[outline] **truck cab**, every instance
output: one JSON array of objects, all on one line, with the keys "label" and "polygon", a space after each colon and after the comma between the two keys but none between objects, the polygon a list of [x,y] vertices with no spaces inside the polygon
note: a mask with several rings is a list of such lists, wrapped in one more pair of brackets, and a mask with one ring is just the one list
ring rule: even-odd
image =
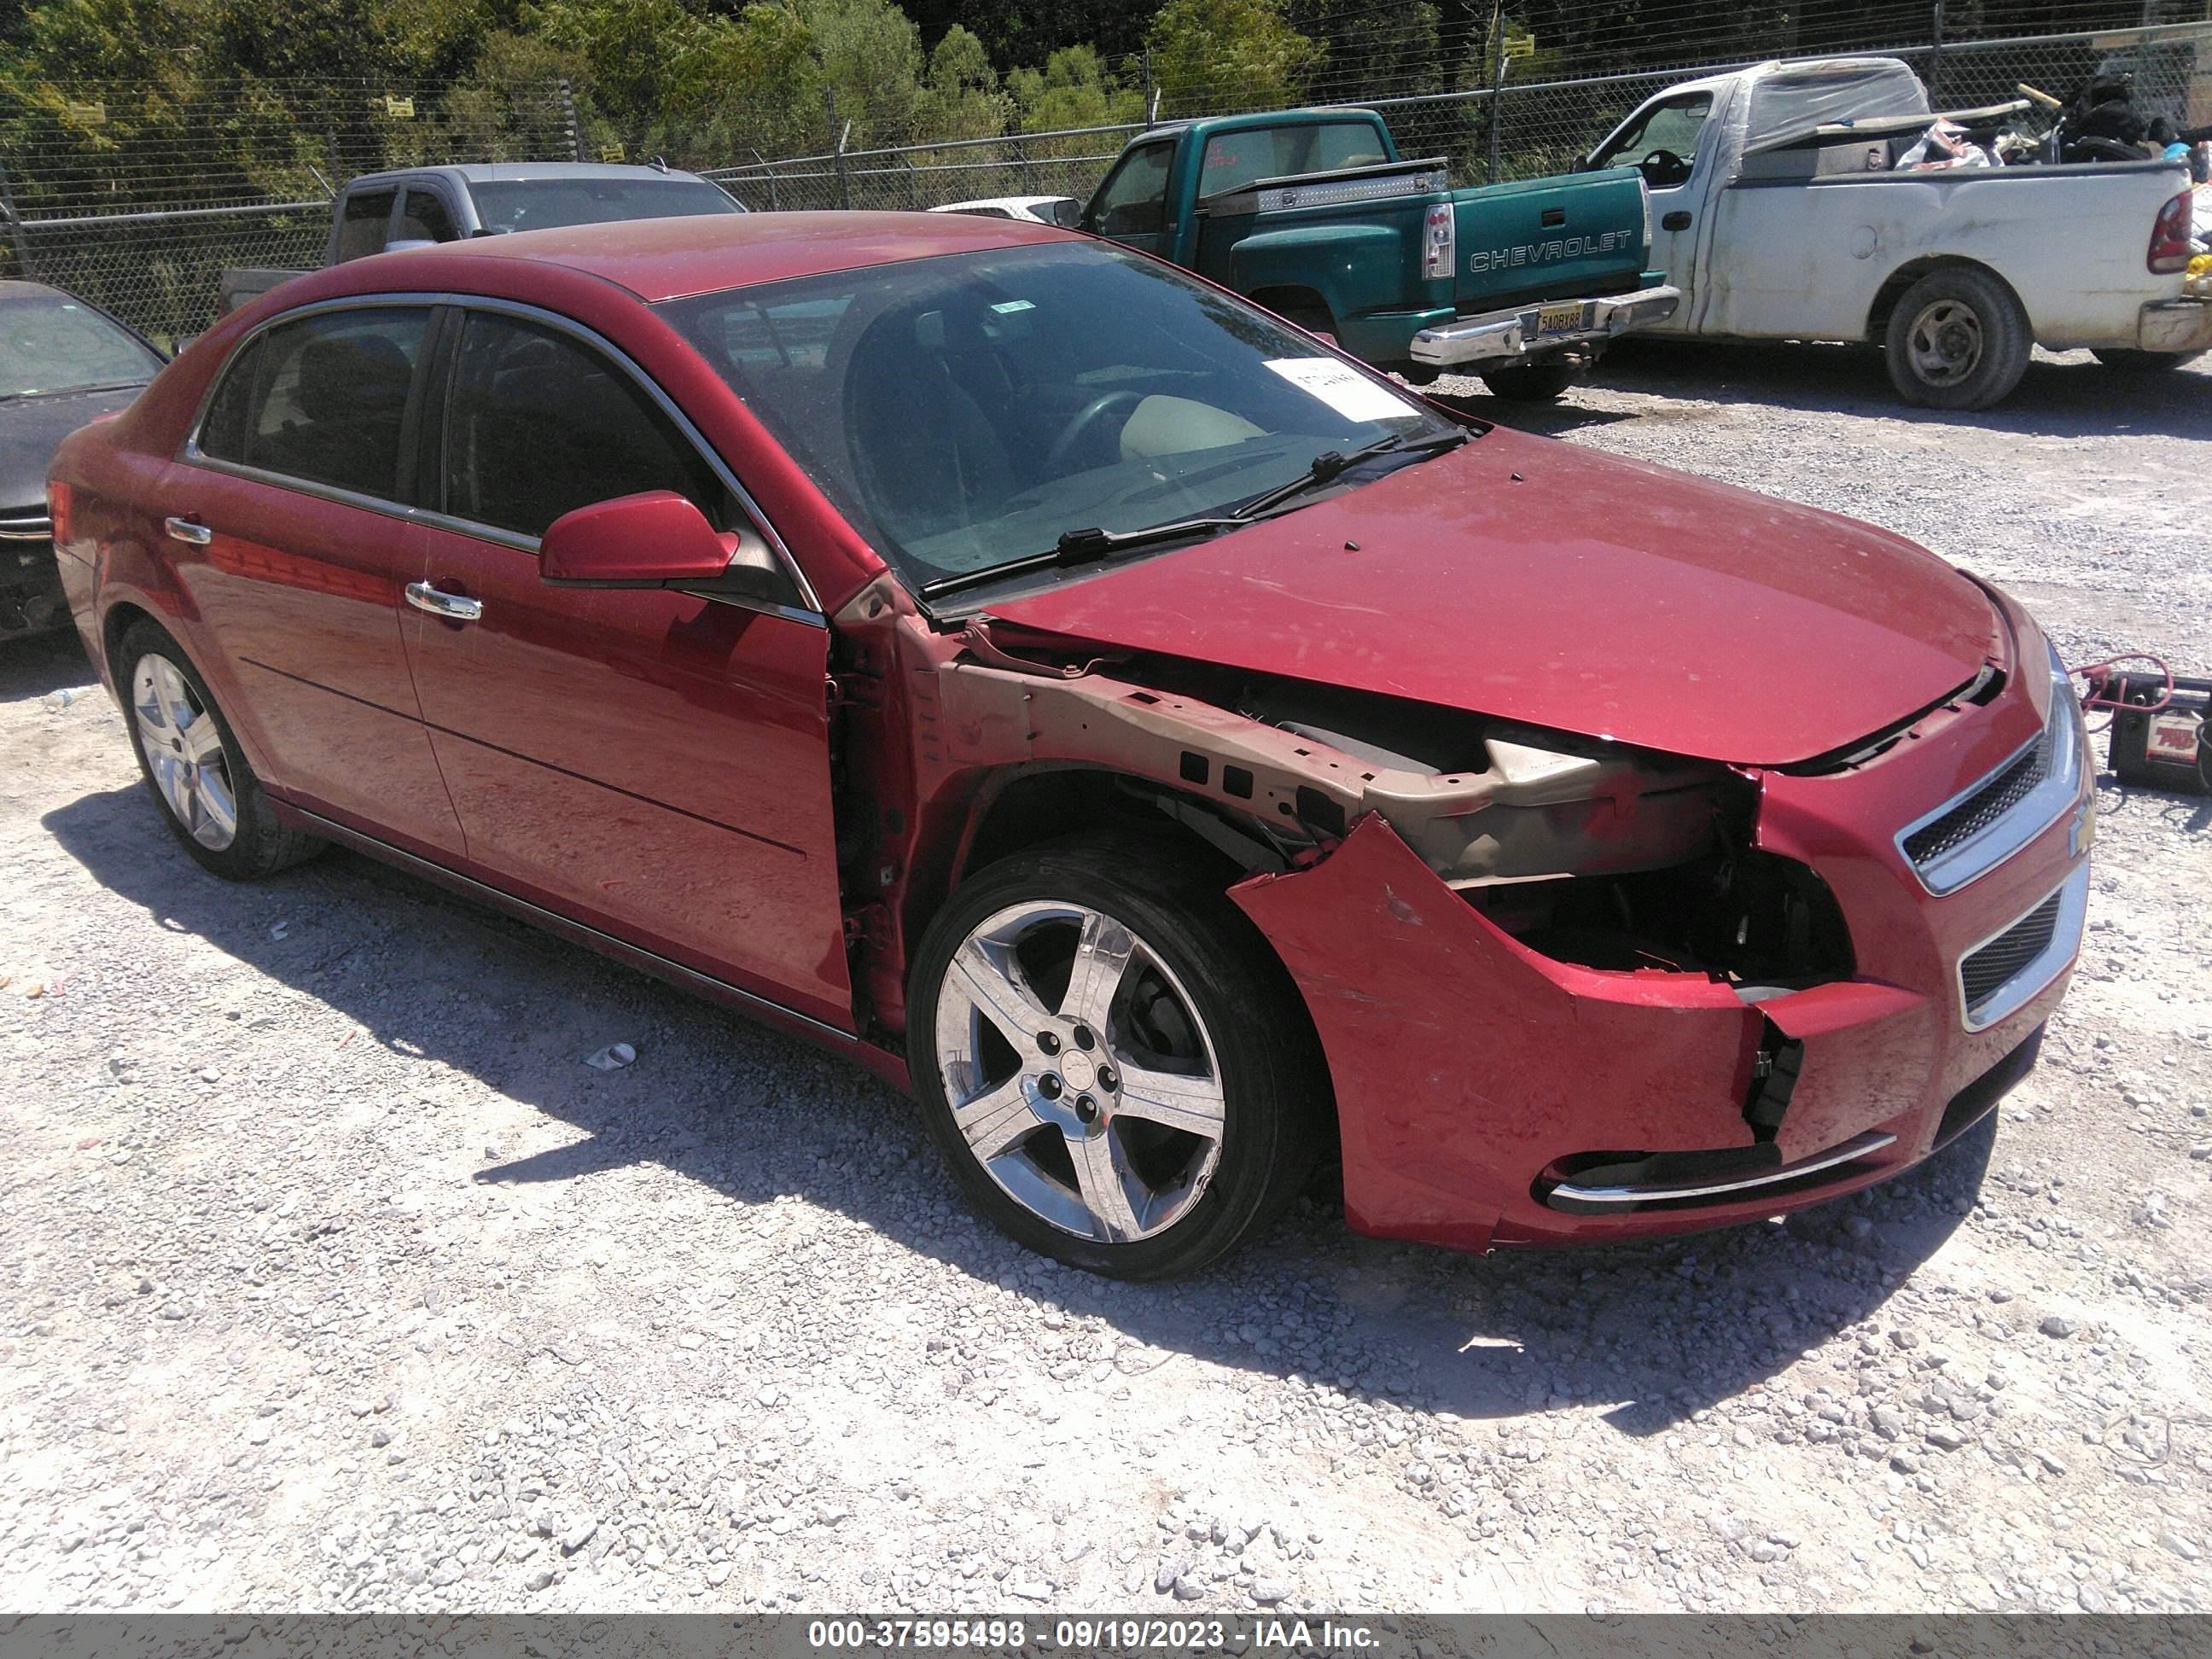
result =
[{"label": "truck cab", "polygon": [[1160,124],[1132,138],[1081,214],[1080,228],[1189,269],[1250,298],[1371,363],[1424,384],[1448,369],[1481,374],[1495,394],[1527,398],[1556,397],[1621,332],[1662,321],[1676,301],[1662,272],[1649,269],[1650,230],[1641,178],[1629,167],[1453,191],[1444,159],[1405,160],[1379,114],[1359,108],[1317,108]]}]

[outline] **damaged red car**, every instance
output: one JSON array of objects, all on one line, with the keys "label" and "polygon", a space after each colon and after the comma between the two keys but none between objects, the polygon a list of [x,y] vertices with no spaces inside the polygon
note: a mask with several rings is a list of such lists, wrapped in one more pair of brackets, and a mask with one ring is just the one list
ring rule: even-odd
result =
[{"label": "damaged red car", "polygon": [[2039,627],[2004,594],[1879,529],[1448,413],[1232,295],[1143,255],[1046,227],[941,215],[756,215],[556,230],[387,255],[301,279],[219,325],[122,415],[70,440],[55,462],[50,505],[73,614],[127,720],[158,811],[188,854],[225,877],[264,877],[334,842],[394,862],[850,1055],[915,1094],[957,1180],[984,1214],[1033,1249],[1105,1273],[1159,1277],[1214,1261],[1333,1165],[1355,1230],[1472,1249],[1616,1239],[1754,1219],[1830,1199],[1905,1169],[1967,1128],[2032,1062],[2081,933],[2094,802],[2077,704]]}]

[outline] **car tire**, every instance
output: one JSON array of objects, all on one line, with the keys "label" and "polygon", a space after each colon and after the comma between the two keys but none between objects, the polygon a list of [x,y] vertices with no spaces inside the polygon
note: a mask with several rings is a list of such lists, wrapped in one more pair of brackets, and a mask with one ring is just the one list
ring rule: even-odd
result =
[{"label": "car tire", "polygon": [[908,1000],[909,1072],[929,1129],[975,1208],[1018,1243],[1068,1265],[1119,1279],[1154,1279],[1194,1273],[1267,1225],[1306,1185],[1328,1142],[1332,1105],[1324,1058],[1294,984],[1259,933],[1224,895],[1234,872],[1176,841],[1126,832],[1082,836],[1016,853],[963,882],[930,924],[915,957]]},{"label": "car tire", "polygon": [[2103,368],[2127,374],[2160,373],[2177,369],[2205,356],[2204,352],[2168,353],[2129,349],[2095,349],[2091,354]]},{"label": "car tire", "polygon": [[327,843],[282,824],[204,681],[175,639],[151,621],[140,621],[126,631],[114,660],[115,682],[122,689],[133,748],[162,817],[185,851],[210,872],[234,881],[259,879],[313,856]]},{"label": "car tire", "polygon": [[1540,403],[1555,400],[1583,377],[1580,367],[1572,363],[1555,362],[1507,367],[1485,372],[1481,376],[1488,392],[1500,399],[1519,403]]},{"label": "car tire", "polygon": [[2017,386],[2029,360],[2033,340],[2026,313],[2009,286],[1987,271],[1960,266],[1935,270],[1915,283],[1897,301],[1884,333],[1885,365],[1893,387],[1905,402],[1920,406],[1951,410],[1979,410],[1998,403]]}]

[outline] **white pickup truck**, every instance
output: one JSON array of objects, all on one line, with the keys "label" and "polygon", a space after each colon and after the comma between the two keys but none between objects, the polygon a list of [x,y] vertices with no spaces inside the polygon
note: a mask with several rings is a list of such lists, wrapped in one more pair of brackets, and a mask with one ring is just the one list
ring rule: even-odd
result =
[{"label": "white pickup truck", "polygon": [[1653,332],[1713,338],[1881,343],[1891,381],[1906,402],[1945,408],[1981,409],[2004,398],[2018,384],[2034,343],[2052,349],[2089,347],[2106,365],[2127,371],[2169,368],[2212,346],[2212,305],[2184,296],[2184,273],[2191,253],[2190,179],[2183,162],[2152,161],[1897,171],[1932,118],[1924,87],[1907,65],[1892,58],[1776,63],[1685,82],[1645,101],[1584,159],[1583,167],[1638,166],[1647,183],[1655,230],[1651,261],[1684,297]]}]

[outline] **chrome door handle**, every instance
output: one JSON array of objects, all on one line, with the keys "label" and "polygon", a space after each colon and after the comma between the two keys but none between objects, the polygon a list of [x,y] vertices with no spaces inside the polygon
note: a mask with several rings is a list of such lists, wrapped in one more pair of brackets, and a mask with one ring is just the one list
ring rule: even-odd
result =
[{"label": "chrome door handle", "polygon": [[446,593],[428,582],[409,582],[404,591],[409,605],[439,617],[459,622],[472,622],[481,617],[483,607],[481,600]]},{"label": "chrome door handle", "polygon": [[181,516],[169,516],[165,520],[166,532],[170,538],[192,545],[204,546],[210,544],[214,532],[208,526]]}]

